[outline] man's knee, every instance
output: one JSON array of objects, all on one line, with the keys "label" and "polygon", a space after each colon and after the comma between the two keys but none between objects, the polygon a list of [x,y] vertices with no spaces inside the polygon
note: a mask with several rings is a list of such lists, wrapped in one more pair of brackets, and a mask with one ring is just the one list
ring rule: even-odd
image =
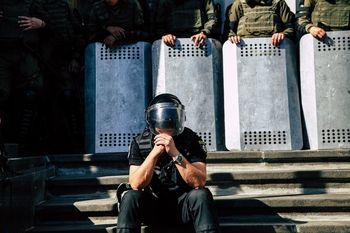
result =
[{"label": "man's knee", "polygon": [[207,188],[203,188],[199,189],[195,189],[190,191],[188,195],[188,199],[190,203],[205,203],[212,202],[213,198],[211,193],[210,192]]},{"label": "man's knee", "polygon": [[128,190],[123,196],[121,202],[123,204],[137,203],[141,201],[144,195],[144,193],[143,191],[135,190]]}]

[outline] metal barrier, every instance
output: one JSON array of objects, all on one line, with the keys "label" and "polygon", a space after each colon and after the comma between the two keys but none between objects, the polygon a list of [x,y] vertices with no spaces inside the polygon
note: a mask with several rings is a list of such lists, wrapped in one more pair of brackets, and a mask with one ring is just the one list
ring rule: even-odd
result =
[{"label": "metal barrier", "polygon": [[323,42],[316,40],[309,34],[303,36],[300,41],[300,65],[301,87],[302,103],[308,140],[311,149],[323,149],[350,148],[350,31],[336,31],[332,32],[327,32],[328,38]]},{"label": "metal barrier", "polygon": [[221,150],[223,145],[223,127],[221,124],[223,123],[222,94],[222,67],[221,44],[217,41],[212,39],[208,39],[206,45],[202,48],[196,48],[190,39],[181,38],[176,40],[175,47],[168,47],[159,40],[154,42],[152,48],[153,74],[153,94],[167,93],[171,93],[177,96],[186,107],[186,126],[198,133],[202,138],[206,144],[208,150],[211,151]]},{"label": "metal barrier", "polygon": [[292,41],[285,39],[277,48],[271,44],[271,38],[250,38],[243,40],[241,44],[237,45],[227,41],[223,47],[224,81],[225,119],[225,135],[226,147],[230,150],[293,150],[302,148],[302,137],[299,95],[298,88],[295,49]]},{"label": "metal barrier", "polygon": [[86,149],[88,153],[96,153],[127,152],[129,143],[145,127],[144,110],[148,103],[148,91],[151,79],[150,61],[151,45],[145,42],[139,42],[135,44],[121,45],[110,49],[99,43],[90,44],[86,49],[85,62],[85,117]]}]

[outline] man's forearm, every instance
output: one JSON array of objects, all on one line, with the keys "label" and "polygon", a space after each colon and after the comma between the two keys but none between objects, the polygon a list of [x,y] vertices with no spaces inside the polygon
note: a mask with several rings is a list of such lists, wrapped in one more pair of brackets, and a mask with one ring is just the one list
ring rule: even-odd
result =
[{"label": "man's forearm", "polygon": [[201,188],[205,186],[206,182],[206,171],[205,164],[201,163],[194,163],[197,165],[192,164],[188,161],[185,158],[182,163],[183,164],[177,164],[176,166],[180,174],[184,180],[187,184],[194,188]]},{"label": "man's forearm", "polygon": [[134,190],[137,190],[142,189],[149,185],[153,176],[154,170],[158,157],[157,157],[151,152],[149,156],[147,156],[144,162],[138,167],[134,170],[130,172],[129,178],[129,182]]}]

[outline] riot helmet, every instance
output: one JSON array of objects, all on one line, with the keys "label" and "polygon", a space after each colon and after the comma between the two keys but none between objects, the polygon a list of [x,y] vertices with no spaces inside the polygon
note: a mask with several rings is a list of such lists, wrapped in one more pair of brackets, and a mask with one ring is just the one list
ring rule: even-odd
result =
[{"label": "riot helmet", "polygon": [[177,97],[171,94],[166,93],[155,96],[150,103],[146,110],[146,121],[150,130],[155,135],[159,133],[156,129],[170,129],[174,130],[173,136],[179,135],[183,132],[184,128],[184,123],[186,119],[185,112],[185,108]]}]

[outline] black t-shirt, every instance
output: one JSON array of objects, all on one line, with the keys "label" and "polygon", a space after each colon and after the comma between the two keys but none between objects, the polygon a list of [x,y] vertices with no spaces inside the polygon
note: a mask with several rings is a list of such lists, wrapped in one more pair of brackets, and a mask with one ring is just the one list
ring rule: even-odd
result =
[{"label": "black t-shirt", "polygon": [[[159,157],[155,167],[155,170],[150,185],[151,190],[159,197],[166,197],[173,196],[177,197],[191,189],[191,187],[185,183],[177,169],[171,157],[166,152]],[[179,151],[190,163],[199,162],[206,162],[206,153],[205,144],[198,135],[188,128],[185,128],[183,133],[173,137],[176,146]],[[153,147],[153,140],[154,136],[146,129],[143,134],[137,137],[132,141],[128,155],[129,165],[133,165],[140,166],[143,162]],[[143,146],[140,146],[140,141],[142,141]],[[148,144],[150,146],[144,146]]]}]

